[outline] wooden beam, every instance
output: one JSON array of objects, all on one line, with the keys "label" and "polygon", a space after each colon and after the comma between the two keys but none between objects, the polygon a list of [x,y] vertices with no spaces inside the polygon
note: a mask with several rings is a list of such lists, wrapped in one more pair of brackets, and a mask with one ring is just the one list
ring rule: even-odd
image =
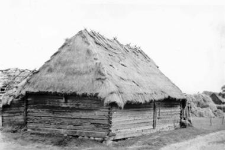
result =
[{"label": "wooden beam", "polygon": [[153,129],[157,128],[156,127],[157,113],[156,102],[154,100],[153,105]]},{"label": "wooden beam", "polygon": [[67,103],[68,101],[68,97],[67,99],[66,95],[63,95],[63,99],[64,103]]},{"label": "wooden beam", "polygon": [[3,113],[4,105],[2,105],[1,112],[1,124],[2,128],[4,125],[3,118],[4,120]]},{"label": "wooden beam", "polygon": [[161,114],[160,109],[161,109],[160,106],[160,101],[158,107],[159,105],[158,109],[159,107],[158,115],[159,119],[161,115],[160,112]]},{"label": "wooden beam", "polygon": [[24,103],[24,127],[27,128],[27,96],[25,96],[22,100]]}]

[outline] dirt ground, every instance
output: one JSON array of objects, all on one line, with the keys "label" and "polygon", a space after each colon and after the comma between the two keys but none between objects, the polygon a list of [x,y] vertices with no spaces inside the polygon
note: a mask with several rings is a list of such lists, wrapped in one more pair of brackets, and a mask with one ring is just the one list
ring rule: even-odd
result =
[{"label": "dirt ground", "polygon": [[193,139],[183,142],[173,144],[165,147],[160,150],[224,150],[225,148],[225,131],[219,131],[214,133],[213,133],[202,136],[199,136]]},{"label": "dirt ground", "polygon": [[[213,118],[210,122],[210,118],[193,118],[193,123],[194,127],[184,128],[186,129],[178,129],[171,131],[158,132],[153,134],[127,139],[122,141],[114,142],[111,146],[107,146],[100,142],[87,139],[80,139],[71,137],[67,137],[54,135],[38,135],[32,134],[25,132],[12,133],[4,131],[0,132],[0,150],[37,150],[42,150],[46,149],[51,150],[88,150],[141,150],[147,149],[156,150],[162,149],[163,150],[178,150],[186,148],[193,145],[198,144],[197,147],[202,148],[202,145],[207,145],[210,147],[206,147],[205,146],[206,150],[213,149],[218,149],[220,145],[224,146],[225,140],[225,122],[223,123],[221,118]],[[197,141],[202,141],[200,145]],[[193,149],[196,150],[204,150],[202,149]]]}]

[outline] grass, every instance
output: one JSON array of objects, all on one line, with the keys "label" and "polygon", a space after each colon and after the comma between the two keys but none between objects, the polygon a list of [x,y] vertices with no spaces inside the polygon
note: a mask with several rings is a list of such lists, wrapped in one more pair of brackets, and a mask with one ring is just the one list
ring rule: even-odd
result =
[{"label": "grass", "polygon": [[[212,118],[212,126],[210,123],[210,118],[201,118],[197,117],[192,119],[194,127],[190,127],[181,129],[177,129],[172,131],[167,131],[154,133],[149,135],[142,136],[121,141],[115,142],[110,146],[107,146],[97,141],[87,139],[83,139],[75,138],[67,136],[51,135],[43,135],[31,134],[27,132],[21,132],[15,133],[3,132],[3,141],[9,141],[13,143],[15,147],[11,144],[12,149],[26,149],[35,150],[39,149],[68,150],[88,149],[89,150],[123,150],[125,149],[142,150],[146,149],[157,150],[165,146],[173,143],[180,142],[193,138],[199,135],[202,135],[221,130],[225,130],[225,121],[222,125],[222,118]],[[6,149],[10,150],[10,146]]]}]

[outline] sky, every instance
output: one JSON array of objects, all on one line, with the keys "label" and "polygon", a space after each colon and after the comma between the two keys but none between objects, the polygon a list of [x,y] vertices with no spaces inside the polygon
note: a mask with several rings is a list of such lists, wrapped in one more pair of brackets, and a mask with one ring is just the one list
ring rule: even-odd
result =
[{"label": "sky", "polygon": [[165,0],[124,0],[122,1],[116,0],[20,0],[0,0],[0,69],[13,68],[17,67],[24,69],[37,69],[43,65],[58,48],[64,43],[65,39],[71,37],[81,30],[85,28],[89,30],[94,30],[109,38],[116,37],[122,43],[140,46],[143,51],[151,58],[155,61],[161,71],[175,83],[183,92],[191,94],[207,90],[210,91],[219,92],[222,85],[225,85],[225,3],[221,0],[184,0],[181,2],[178,0],[170,0],[169,2]]}]

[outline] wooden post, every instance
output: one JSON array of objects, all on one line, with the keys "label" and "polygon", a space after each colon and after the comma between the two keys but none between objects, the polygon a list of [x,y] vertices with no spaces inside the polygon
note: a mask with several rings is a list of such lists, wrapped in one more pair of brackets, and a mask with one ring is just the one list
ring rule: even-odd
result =
[{"label": "wooden post", "polygon": [[66,103],[68,102],[66,95],[63,95],[63,102]]},{"label": "wooden post", "polygon": [[27,129],[27,93],[23,99],[22,99],[24,102],[24,128]]},{"label": "wooden post", "polygon": [[112,119],[113,107],[111,106],[109,106],[108,113],[108,118],[109,130],[108,135],[110,135],[111,131],[112,123]]},{"label": "wooden post", "polygon": [[181,128],[182,116],[182,101],[180,101],[180,126]]},{"label": "wooden post", "polygon": [[157,114],[156,102],[154,100],[153,105],[153,129],[155,129],[156,128],[156,124]]},{"label": "wooden post", "polygon": [[1,127],[3,127],[3,121],[4,117],[3,119],[3,113],[4,105],[2,105],[1,114]]},{"label": "wooden post", "polygon": [[160,119],[160,104],[159,102],[158,109],[158,119]]},{"label": "wooden post", "polygon": [[104,143],[107,145],[111,145],[112,144],[112,140],[113,140],[115,136],[114,132],[113,134],[111,129],[112,125],[112,117],[114,106],[109,106],[108,113],[108,118],[109,130],[107,135],[108,136],[104,138]]}]

